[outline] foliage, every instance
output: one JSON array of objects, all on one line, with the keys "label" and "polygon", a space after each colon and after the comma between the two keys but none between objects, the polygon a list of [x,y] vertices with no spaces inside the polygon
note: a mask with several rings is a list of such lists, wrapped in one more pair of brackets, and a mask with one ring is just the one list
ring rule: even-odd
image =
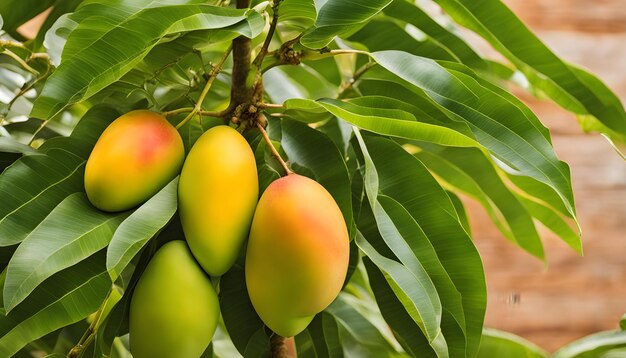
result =
[{"label": "foliage", "polygon": [[[85,198],[83,180],[85,162],[102,130],[120,114],[139,107],[161,112],[180,130],[187,152],[203,131],[226,120],[243,133],[255,152],[261,193],[283,171],[254,124],[260,112],[269,117],[267,130],[272,143],[294,171],[317,180],[333,195],[343,214],[352,242],[349,274],[341,295],[295,340],[300,357],[373,356],[488,357],[499,348],[509,356],[546,356],[543,352],[505,334],[483,329],[487,290],[482,266],[459,194],[478,201],[508,240],[542,261],[546,257],[537,226],[544,225],[580,253],[582,249],[568,165],[557,158],[549,133],[537,116],[508,90],[521,82],[531,94],[551,100],[576,115],[585,130],[600,132],[617,148],[626,141],[626,112],[617,97],[595,76],[555,56],[500,0],[437,0],[433,2],[396,0],[279,0],[259,2],[239,1],[243,10],[226,1],[184,0],[93,0],[5,1],[0,4],[4,28],[0,35],[0,238],[1,275],[0,356],[25,355],[34,350],[63,355],[79,343],[81,356],[124,356],[127,346],[129,296],[153,252],[165,242],[184,237],[177,216],[176,179],[138,208],[115,214],[99,212]],[[245,288],[243,258],[218,281],[223,322],[207,356],[268,356],[271,334],[256,315]],[[555,357],[585,357],[580,347],[597,350],[605,344],[623,345],[622,332],[601,334],[564,348]],[[483,58],[458,32],[460,25],[476,33],[503,55],[502,63]],[[52,9],[35,39],[24,39],[17,28],[53,4]],[[95,312],[111,312],[97,317],[94,332],[84,336],[86,317]],[[256,60],[240,56],[240,42],[249,43]],[[122,299],[106,299],[121,291]]]}]

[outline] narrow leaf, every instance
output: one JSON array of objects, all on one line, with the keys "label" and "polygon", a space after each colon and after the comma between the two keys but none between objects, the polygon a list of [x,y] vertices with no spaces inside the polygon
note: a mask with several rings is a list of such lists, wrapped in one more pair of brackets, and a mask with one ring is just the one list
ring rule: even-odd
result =
[{"label": "narrow leaf", "polygon": [[11,259],[7,268],[7,277],[4,289],[4,307],[9,312],[32,293],[34,289],[50,276],[81,261],[107,246],[115,230],[120,223],[128,214],[124,213],[110,214],[101,212],[90,205],[84,193],[76,193],[69,196],[58,205],[24,240]]},{"label": "narrow leaf", "polygon": [[178,178],[178,176],[146,202],[142,205],[123,221],[116,230],[107,249],[107,268],[112,280],[115,281],[130,262],[141,250],[147,242],[159,232],[172,218],[176,212],[177,208],[177,200]]}]

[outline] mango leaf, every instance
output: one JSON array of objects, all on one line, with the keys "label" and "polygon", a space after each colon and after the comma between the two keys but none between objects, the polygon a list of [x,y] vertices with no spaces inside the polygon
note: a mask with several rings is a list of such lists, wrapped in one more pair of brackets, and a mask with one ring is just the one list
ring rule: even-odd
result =
[{"label": "mango leaf", "polygon": [[106,297],[112,286],[104,264],[104,251],[92,256],[78,264],[64,270],[49,278],[36,288],[32,295],[9,313],[0,315],[0,355],[6,357],[12,356],[29,343],[49,333],[78,321],[86,317],[97,310]]},{"label": "mango leaf", "polygon": [[560,215],[551,208],[534,199],[530,199],[520,196],[521,201],[534,218],[540,222],[547,228],[558,236],[569,246],[577,252],[582,255],[583,251],[581,236],[580,231],[575,231],[565,218]]},{"label": "mango leaf", "polygon": [[527,112],[521,110],[518,103],[500,95],[473,77],[459,71],[446,68],[434,61],[399,51],[383,51],[373,53],[372,57],[382,66],[404,80],[422,89],[452,116],[467,122],[478,141],[488,149],[496,157],[521,175],[530,176],[552,187],[559,195],[570,212],[575,216],[574,203],[568,164],[558,160],[550,143],[534,122],[527,117]]},{"label": "mango leaf", "polygon": [[335,36],[344,34],[355,29],[360,25],[366,22],[378,13],[392,1],[390,0],[366,0],[356,1],[334,0],[327,0],[318,12],[318,17],[313,30],[305,33],[301,40],[301,44],[309,48],[315,49],[324,47],[330,43]]},{"label": "mango leaf", "polygon": [[[609,331],[597,333],[587,336],[568,344],[557,351],[550,357],[554,358],[575,358],[614,357],[622,356],[626,347],[626,331]],[[615,351],[615,356],[610,354]]]},{"label": "mango leaf", "polygon": [[230,338],[237,349],[243,356],[249,356],[260,357],[269,352],[269,337],[265,331],[265,326],[254,310],[247,291],[245,280],[245,274],[243,266],[243,255],[238,261],[226,274],[221,277],[220,282],[219,300],[222,317]]},{"label": "mango leaf", "polygon": [[[349,37],[349,41],[353,41],[358,42],[366,46],[370,52],[385,50],[398,50],[421,56],[439,60],[458,61],[458,58],[447,49],[440,44],[427,37],[419,39],[410,34],[394,20],[390,18],[383,18],[381,19],[374,19],[370,21],[358,31]],[[401,1],[404,3],[409,4],[407,1]],[[388,40],[393,37],[393,41]]]},{"label": "mango leaf", "polygon": [[[206,5],[191,5],[176,5],[148,8],[137,12],[112,27],[103,27],[102,18],[90,12],[91,16],[82,21],[74,33],[68,39],[61,64],[49,78],[34,105],[31,116],[38,118],[52,118],[69,105],[88,98],[120,78],[142,60],[161,38],[166,35],[196,30],[224,28],[247,20],[247,16],[261,16],[254,12]],[[127,15],[124,8],[104,7],[99,15],[116,18]],[[249,27],[240,34],[250,37],[255,36],[260,29]],[[93,7],[81,7],[77,12],[93,10]],[[116,47],[116,43],[125,43],[125,47]]]},{"label": "mango leaf", "polygon": [[314,0],[282,0],[279,6],[279,24],[284,25],[291,29],[292,28],[296,30],[304,30],[314,25],[317,15],[317,13]]},{"label": "mango leaf", "polygon": [[35,154],[38,152],[32,147],[21,143],[10,137],[4,137],[0,136],[0,152],[13,153],[19,153],[24,155],[31,154]]},{"label": "mango leaf", "polygon": [[467,194],[481,203],[494,223],[507,238],[531,254],[541,259],[545,259],[542,243],[534,225],[532,217],[527,209],[506,185],[492,164],[482,152],[473,149],[449,148],[426,148],[415,155],[432,171],[450,186]]},{"label": "mango leaf", "polygon": [[[426,251],[419,257],[436,286],[444,308],[441,324],[443,334],[449,343],[450,356],[463,355],[472,356],[477,349],[479,344],[486,303],[486,292],[482,264],[477,251],[460,221],[456,209],[448,196],[431,175],[423,164],[397,144],[388,139],[365,136],[363,141],[378,175],[379,195],[384,195],[396,201],[412,218],[419,226],[434,249],[434,253]],[[405,317],[396,322],[408,336],[409,343],[415,339],[411,326]],[[445,275],[437,274],[437,259],[454,285],[449,284]],[[399,214],[394,214],[394,222],[403,223],[402,228],[409,222],[408,218],[403,219]],[[398,312],[395,307],[381,308],[382,313]],[[362,222],[358,223],[360,229],[365,229],[369,226]],[[462,307],[462,315],[458,307],[459,293]],[[419,237],[419,231],[415,231],[415,237]],[[393,318],[389,323],[394,327]],[[375,179],[366,177],[366,181]],[[372,235],[368,234],[368,242]],[[458,344],[464,340],[466,344]],[[423,248],[429,247],[422,243]],[[372,246],[377,242],[371,241]],[[377,245],[379,252],[381,248]]]},{"label": "mango leaf", "polygon": [[598,78],[579,68],[569,64],[559,58],[530,31],[505,4],[497,0],[491,0],[478,2],[469,0],[436,0],[438,4],[457,22],[475,32],[484,38],[497,50],[511,61],[528,79],[532,84],[546,95],[566,109],[580,115],[592,115],[604,125],[622,136],[626,135],[626,113],[618,97]]},{"label": "mango leaf", "polygon": [[396,338],[407,353],[414,357],[418,356],[423,357],[438,357],[419,327],[406,310],[381,271],[369,258],[365,257],[363,260],[366,268],[369,281],[379,307],[383,316],[390,326]]},{"label": "mango leaf", "polygon": [[417,121],[415,117],[410,113],[398,110],[388,113],[369,107],[360,106],[356,104],[333,99],[321,99],[318,103],[331,113],[341,119],[358,127],[375,133],[398,137],[451,146],[469,147],[473,146],[478,147],[482,146],[473,139],[452,129],[445,127]]},{"label": "mango leaf", "polygon": [[479,352],[476,357],[479,358],[504,357],[546,358],[549,357],[547,353],[532,343],[520,337],[510,333],[488,328],[483,329],[483,335]]},{"label": "mango leaf", "polygon": [[[465,327],[466,323],[460,294],[439,260],[433,247],[424,233],[415,220],[400,203],[392,198],[378,193],[378,174],[363,140],[358,132],[355,132],[361,148],[365,163],[365,182],[366,190],[369,200],[368,207],[362,208],[359,227],[367,241],[385,251],[390,249],[393,255],[418,278],[427,275],[429,281],[433,279],[433,294],[437,301],[441,300],[446,312],[454,316],[457,323],[462,332],[446,338],[450,347],[465,347]],[[438,354],[443,353],[437,350],[437,344],[444,345],[440,342],[435,342],[426,334]],[[371,214],[371,218],[365,219]],[[441,326],[441,320],[437,325]],[[372,260],[377,264],[376,260]]]},{"label": "mango leaf", "polygon": [[365,357],[404,357],[407,355],[402,353],[399,345],[393,337],[391,331],[386,323],[372,298],[366,298],[362,296],[363,292],[359,290],[359,297],[355,296],[344,291],[337,298],[325,311],[334,316],[339,326],[339,332],[345,354],[348,357],[354,356]]},{"label": "mango leaf", "polygon": [[130,262],[141,250],[147,242],[159,232],[172,218],[176,212],[177,208],[177,200],[178,176],[168,184],[150,199],[133,212],[130,216],[123,221],[116,230],[107,249],[107,268],[112,280],[115,281]]},{"label": "mango leaf", "polygon": [[398,262],[387,258],[379,254],[367,241],[362,235],[357,235],[357,244],[367,257],[378,268],[399,301],[423,333],[428,342],[436,352],[438,356],[447,356],[447,348],[440,328],[441,304],[431,280],[425,273],[419,278],[410,270]]},{"label": "mango leaf", "polygon": [[32,293],[34,289],[50,276],[83,260],[107,246],[115,230],[120,223],[128,214],[127,212],[112,214],[102,212],[92,207],[84,193],[75,193],[63,200],[24,240],[11,259],[7,268],[7,275],[3,297],[5,309],[9,312]]},{"label": "mango leaf", "polygon": [[445,47],[458,61],[474,69],[487,70],[489,66],[487,62],[468,44],[459,36],[440,24],[419,7],[412,3],[404,0],[395,0],[383,10],[384,14],[393,18],[401,20],[418,28],[427,36],[440,45]]},{"label": "mango leaf", "polygon": [[[57,204],[70,194],[83,190],[83,181],[85,160],[71,153],[61,149],[52,149],[45,155],[31,155],[23,157],[7,169],[0,177],[0,192],[3,198],[3,204],[0,208],[0,246],[10,246],[21,242]],[[23,184],[28,180],[28,185]]]},{"label": "mango leaf", "polygon": [[313,357],[344,358],[344,353],[340,338],[338,324],[334,316],[326,312],[322,312],[317,314],[306,330],[302,332],[295,337],[297,351],[299,357]]},{"label": "mango leaf", "polygon": [[[39,224],[44,217],[66,197],[70,194],[84,190],[83,185],[84,165],[94,145],[101,133],[111,121],[119,115],[117,111],[105,106],[94,106],[84,115],[70,137],[62,137],[50,139],[43,144],[38,151],[42,155],[24,156],[4,171],[0,177],[0,193],[3,197],[3,204],[0,208],[0,246],[7,246],[19,243]],[[28,185],[23,184],[28,181]]]}]

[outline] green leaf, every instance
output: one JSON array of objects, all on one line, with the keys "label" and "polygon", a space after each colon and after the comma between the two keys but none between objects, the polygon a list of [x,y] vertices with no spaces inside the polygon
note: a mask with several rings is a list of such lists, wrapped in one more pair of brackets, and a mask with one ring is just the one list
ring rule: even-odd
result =
[{"label": "green leaf", "polygon": [[107,246],[115,230],[120,223],[128,214],[124,213],[111,214],[102,212],[92,207],[84,193],[76,193],[69,196],[58,205],[24,240],[11,259],[7,268],[7,277],[4,289],[4,307],[9,312],[32,293],[34,289],[50,276],[81,261]]},{"label": "green leaf", "polygon": [[385,15],[398,19],[415,26],[427,36],[440,45],[445,47],[458,61],[474,69],[487,69],[489,64],[469,45],[461,38],[447,28],[441,25],[419,7],[412,3],[404,0],[395,0],[383,10]]},{"label": "green leaf", "polygon": [[336,35],[340,36],[356,28],[361,24],[366,22],[378,13],[392,1],[390,0],[364,0],[356,1],[334,0],[327,0],[318,12],[315,30],[305,33],[301,40],[302,45],[311,48],[321,48],[329,44]]},{"label": "green leaf", "polygon": [[311,347],[315,357],[343,358],[344,354],[339,334],[339,330],[337,322],[334,316],[324,311],[317,315],[309,325],[307,329],[295,337],[299,356],[305,356],[306,352],[302,352],[300,347],[302,338],[308,335],[312,341],[313,345]]},{"label": "green leaf", "polygon": [[510,240],[531,254],[541,259],[545,259],[544,250],[530,213],[511,190],[506,185],[488,158],[480,151],[470,148],[426,148],[415,155],[440,178],[455,189],[462,191],[478,201],[485,209],[500,231]]},{"label": "green leaf", "polygon": [[519,108],[519,103],[515,103],[495,92],[467,74],[446,68],[434,61],[398,51],[373,52],[372,57],[382,66],[404,80],[422,89],[453,117],[461,119],[468,123],[478,141],[488,149],[496,157],[521,175],[530,176],[550,186],[557,192],[572,214],[575,214],[569,167],[558,159],[550,143],[532,121],[528,120],[527,113]]},{"label": "green leaf", "polygon": [[[384,18],[379,20],[375,19],[370,21],[362,28],[348,39],[360,43],[367,47],[370,52],[385,50],[398,50],[429,58],[441,60],[458,61],[458,59],[446,48],[428,38],[418,39],[410,34],[396,22],[389,18]],[[401,1],[404,3],[409,4],[407,1]],[[388,40],[393,37],[393,41]]]},{"label": "green leaf", "polygon": [[62,271],[48,279],[40,286],[24,302],[9,313],[0,315],[0,356],[10,357],[30,342],[58,329],[78,321],[95,312],[106,297],[111,287],[111,283],[104,264],[104,251]]},{"label": "green leaf", "polygon": [[23,38],[15,31],[18,27],[42,12],[52,5],[56,0],[4,0],[0,2],[0,13],[4,22],[1,27],[4,31],[19,39]]},{"label": "green leaf", "polygon": [[543,224],[547,228],[558,236],[570,247],[580,254],[583,252],[582,243],[580,233],[575,231],[566,221],[562,216],[552,209],[533,199],[529,199],[522,196],[521,200],[533,217]]},{"label": "green leaf", "polygon": [[147,242],[159,232],[172,218],[176,212],[177,208],[177,200],[178,176],[168,184],[150,199],[143,204],[119,225],[114,234],[107,249],[107,268],[113,281],[115,281],[130,262],[141,250]]},{"label": "green leaf", "polygon": [[441,337],[441,332],[439,327],[441,314],[441,303],[432,282],[425,272],[419,276],[402,264],[394,260],[389,259],[379,254],[367,241],[362,235],[357,235],[357,245],[378,268],[402,305],[417,324],[426,337],[429,342],[434,342]]},{"label": "green leaf", "polygon": [[437,2],[454,20],[485,38],[492,46],[511,61],[520,71],[524,73],[531,83],[564,108],[578,114],[589,114],[595,117],[606,126],[622,135],[626,134],[626,113],[618,97],[599,79],[579,68],[566,63],[557,56],[530,31],[503,2],[495,0],[490,0],[478,2],[469,0],[438,0]]},{"label": "green leaf", "polygon": [[[486,291],[482,264],[480,257],[469,236],[460,222],[457,212],[449,197],[419,160],[407,152],[397,144],[387,139],[365,136],[364,141],[378,175],[379,189],[381,194],[393,199],[405,209],[419,226],[434,249],[435,253],[420,249],[421,254],[420,259],[436,286],[444,308],[442,319],[442,329],[447,342],[456,342],[449,345],[451,356],[462,355],[472,356],[478,348],[486,304]],[[416,339],[406,318],[398,319],[403,331],[410,336],[409,343]],[[455,287],[450,286],[445,275],[436,272],[438,259]],[[381,308],[382,313],[392,314],[398,310],[392,307]],[[456,307],[459,296],[455,291],[461,294],[462,315]],[[409,223],[407,218],[399,222]],[[467,345],[457,344],[465,340]],[[359,227],[363,228],[363,223],[359,223]],[[429,247],[422,243],[423,248]]]},{"label": "green leaf", "polygon": [[83,190],[84,159],[61,149],[49,150],[48,155],[31,155],[23,157],[7,169],[0,177],[0,193],[3,198],[3,204],[0,208],[0,246],[10,246],[21,242],[48,214],[52,209],[66,197],[75,192]]},{"label": "green leaf", "polygon": [[471,227],[468,215],[464,205],[460,198],[455,194],[449,191],[446,191],[447,194],[454,206],[456,210],[458,216],[463,227],[471,238]]},{"label": "green leaf", "polygon": [[[590,335],[575,341],[561,348],[550,357],[555,358],[587,358],[604,357],[608,358],[611,351],[626,347],[626,332],[622,331],[607,331]],[[621,355],[616,355],[617,357]]]},{"label": "green leaf", "polygon": [[531,358],[547,358],[548,354],[540,348],[528,341],[520,337],[507,332],[505,332],[493,329],[485,328],[483,331],[483,335],[479,352],[478,351],[477,358],[508,357],[514,358],[518,357]]},{"label": "green leaf", "polygon": [[[52,118],[69,105],[88,98],[117,80],[139,63],[164,35],[197,30],[223,28],[245,21],[248,16],[259,16],[256,12],[205,5],[174,5],[143,9],[129,15],[124,7],[96,5],[82,7],[75,13],[88,12],[91,16],[84,19],[68,38],[61,64],[49,78],[34,105],[31,116],[38,118]],[[101,15],[111,17],[112,21],[123,19],[112,26],[103,26]],[[248,27],[241,34],[252,38],[259,29]],[[119,43],[124,43],[123,48],[115,45]]]},{"label": "green leaf", "polygon": [[35,149],[28,145],[19,142],[10,137],[0,137],[0,152],[19,153],[24,155],[31,154],[36,154],[37,152]]},{"label": "green leaf", "polygon": [[345,292],[341,292],[337,298],[326,310],[335,317],[339,325],[342,344],[347,356],[372,357],[399,357],[404,355],[398,351],[399,347],[392,334],[387,324],[383,319],[374,302],[364,298],[354,296]]},{"label": "green leaf", "polygon": [[[461,300],[461,296],[442,265],[433,247],[420,227],[415,220],[399,202],[387,196],[378,194],[378,175],[367,148],[360,135],[356,131],[365,161],[365,183],[370,208],[362,210],[359,228],[367,240],[373,245],[384,245],[417,277],[427,274],[434,282],[433,293],[438,302],[440,298],[446,311],[455,317],[456,322],[463,332],[459,335],[447,337],[450,346],[465,347],[465,327],[466,323]],[[373,219],[363,220],[368,212],[372,212]]]},{"label": "green leaf", "polygon": [[392,113],[396,115],[402,114],[401,118],[388,116],[384,116],[388,114],[372,108],[360,106],[355,104],[333,99],[323,99],[318,102],[331,113],[339,118],[360,128],[376,133],[397,137],[435,143],[443,145],[454,146],[469,147],[473,146],[480,147],[479,143],[463,134],[449,128],[422,122],[418,122],[414,116],[407,112],[396,110]]},{"label": "green leaf", "polygon": [[326,135],[305,125],[289,119],[283,119],[281,123],[282,133],[281,145],[288,157],[294,171],[299,172],[304,175],[311,173],[314,179],[322,185],[332,196],[341,210],[350,233],[351,238],[355,236],[354,223],[352,215],[352,199],[350,179],[346,165],[340,151]]},{"label": "green leaf", "polygon": [[414,357],[437,357],[437,355],[429,344],[418,325],[411,317],[395,293],[382,272],[368,257],[363,259],[367,271],[369,282],[374,293],[377,303],[386,322],[388,322],[394,334],[407,353]]},{"label": "green leaf", "polygon": [[220,285],[219,300],[222,317],[229,335],[233,343],[239,352],[244,356],[261,357],[269,351],[269,336],[265,333],[264,324],[258,316],[251,303],[247,290],[245,280],[245,273],[243,267],[243,257],[240,257],[239,261],[225,274],[220,278]]},{"label": "green leaf", "polygon": [[282,0],[279,7],[279,23],[295,30],[304,30],[314,25],[317,15],[317,13],[314,0]]}]

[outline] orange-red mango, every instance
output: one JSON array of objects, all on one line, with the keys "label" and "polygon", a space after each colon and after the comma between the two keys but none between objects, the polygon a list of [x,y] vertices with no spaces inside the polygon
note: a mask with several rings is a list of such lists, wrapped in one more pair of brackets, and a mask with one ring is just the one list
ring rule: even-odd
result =
[{"label": "orange-red mango", "polygon": [[316,314],[322,311],[336,298],[342,287],[346,276],[349,259],[349,236],[341,211],[332,197],[320,184],[306,177],[294,173],[273,182],[264,192],[257,206],[252,225],[249,239],[245,266],[246,284],[251,301],[256,311],[267,326],[279,335],[286,337],[295,336],[306,328]]},{"label": "orange-red mango", "polygon": [[209,129],[197,140],[186,159],[181,173],[178,192],[179,206],[179,213],[185,237],[194,256],[206,272],[214,276],[222,275],[233,265],[248,234],[258,197],[258,177],[254,154],[244,137],[233,128],[221,125]]},{"label": "orange-red mango", "polygon": [[87,195],[92,204],[99,209],[112,212],[130,209],[144,202],[160,190],[179,173],[184,159],[184,148],[182,140],[176,129],[160,114],[146,110],[136,110],[127,113],[113,121],[104,131],[98,140],[86,164],[84,182]]}]

